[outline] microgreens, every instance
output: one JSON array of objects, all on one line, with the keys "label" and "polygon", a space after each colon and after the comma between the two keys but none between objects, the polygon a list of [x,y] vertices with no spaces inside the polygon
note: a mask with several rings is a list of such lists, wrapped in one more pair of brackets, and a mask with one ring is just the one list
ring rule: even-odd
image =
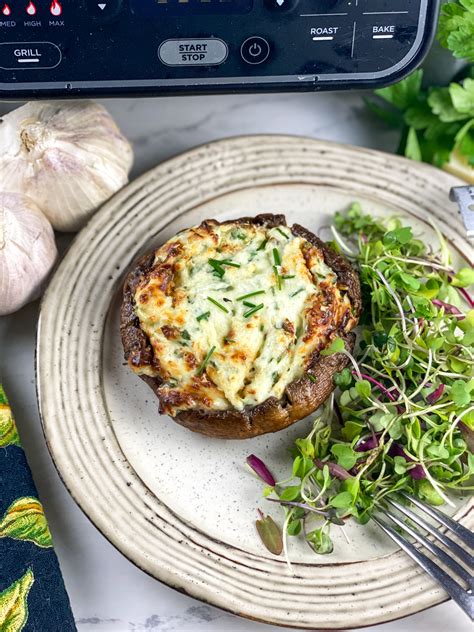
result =
[{"label": "microgreens", "polygon": [[[396,218],[383,220],[364,214],[357,203],[345,214],[335,214],[335,249],[348,248],[360,274],[363,303],[358,344],[353,357],[341,338],[335,338],[321,355],[344,353],[351,364],[333,377],[337,392],[327,400],[314,420],[312,429],[307,437],[296,439],[292,452],[293,464],[291,477],[266,488],[264,497],[280,506],[284,513],[282,550],[286,553],[286,537],[302,535],[312,550],[319,554],[327,554],[334,550],[329,528],[352,516],[363,525],[386,496],[402,491],[408,492],[433,505],[451,503],[449,491],[473,489],[474,459],[474,309],[467,310],[458,291],[473,282],[472,270],[464,267],[456,273],[450,265],[450,254],[438,229],[441,246],[437,254]],[[461,296],[470,297],[465,288]]]}]

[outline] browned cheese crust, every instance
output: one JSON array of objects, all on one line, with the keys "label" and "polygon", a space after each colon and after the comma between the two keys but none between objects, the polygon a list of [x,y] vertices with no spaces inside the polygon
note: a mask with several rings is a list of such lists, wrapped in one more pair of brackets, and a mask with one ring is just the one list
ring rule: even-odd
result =
[{"label": "browned cheese crust", "polygon": [[[350,363],[348,357],[341,353],[321,357],[319,349],[312,354],[308,367],[314,378],[314,382],[305,375],[288,384],[281,398],[270,397],[258,405],[240,410],[235,409],[215,410],[204,407],[181,410],[173,417],[176,422],[192,430],[212,437],[228,439],[246,439],[285,428],[315,411],[327,398],[334,389],[333,377]],[[142,257],[135,263],[124,283],[120,330],[126,359],[131,367],[152,366],[159,372],[159,362],[135,312],[135,295],[138,287],[154,266],[155,251]],[[352,321],[356,324],[361,312],[361,295],[358,275],[348,261],[329,247],[315,235],[302,226],[295,224],[290,228],[293,235],[301,237],[322,251],[325,263],[336,273],[339,284],[345,286],[352,308]],[[282,215],[265,214],[254,217],[247,217],[223,223],[250,224],[269,227],[286,226],[286,218]],[[341,322],[333,337],[339,336],[343,339],[347,350],[352,352],[355,342],[355,333],[345,331],[347,323]],[[159,387],[163,384],[162,378],[140,375],[160,399]]]}]

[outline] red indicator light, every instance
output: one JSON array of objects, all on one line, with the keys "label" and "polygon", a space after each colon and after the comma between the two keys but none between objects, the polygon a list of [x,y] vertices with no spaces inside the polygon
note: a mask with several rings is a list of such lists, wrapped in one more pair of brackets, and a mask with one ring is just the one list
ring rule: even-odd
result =
[{"label": "red indicator light", "polygon": [[59,1],[57,0],[53,0],[51,3],[50,7],[50,11],[53,16],[60,16],[62,13],[62,7]]},{"label": "red indicator light", "polygon": [[2,14],[5,16],[10,16],[12,12],[8,4],[5,3],[2,10]]},{"label": "red indicator light", "polygon": [[36,14],[37,10],[34,4],[30,1],[27,7],[26,6],[26,11],[28,15],[33,16]]}]

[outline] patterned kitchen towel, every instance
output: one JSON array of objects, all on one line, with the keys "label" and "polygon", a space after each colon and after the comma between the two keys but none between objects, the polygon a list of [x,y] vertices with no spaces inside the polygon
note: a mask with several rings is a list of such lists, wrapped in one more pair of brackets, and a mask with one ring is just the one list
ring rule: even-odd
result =
[{"label": "patterned kitchen towel", "polygon": [[74,632],[76,628],[57,558],[53,548],[50,532],[19,438],[17,430],[4,390],[0,384],[0,632]]}]

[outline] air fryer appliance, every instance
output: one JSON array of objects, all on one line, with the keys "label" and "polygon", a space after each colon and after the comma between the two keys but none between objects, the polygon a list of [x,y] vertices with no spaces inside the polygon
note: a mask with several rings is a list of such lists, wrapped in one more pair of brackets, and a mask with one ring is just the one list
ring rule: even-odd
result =
[{"label": "air fryer appliance", "polygon": [[197,93],[297,91],[379,87],[399,79],[419,65],[435,32],[438,0],[30,0],[0,0],[0,98],[64,97]]}]

